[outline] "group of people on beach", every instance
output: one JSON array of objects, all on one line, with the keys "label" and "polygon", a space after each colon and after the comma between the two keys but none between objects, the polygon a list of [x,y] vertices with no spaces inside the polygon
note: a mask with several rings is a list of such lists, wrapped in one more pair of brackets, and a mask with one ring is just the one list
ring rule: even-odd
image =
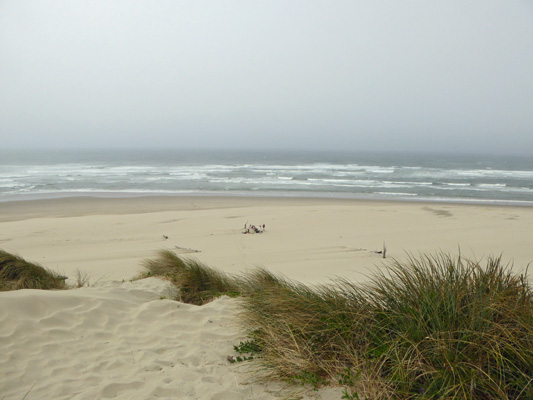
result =
[{"label": "group of people on beach", "polygon": [[243,234],[259,233],[263,233],[265,230],[265,224],[259,225],[259,227],[256,226],[251,224],[249,225],[246,223],[245,222]]}]

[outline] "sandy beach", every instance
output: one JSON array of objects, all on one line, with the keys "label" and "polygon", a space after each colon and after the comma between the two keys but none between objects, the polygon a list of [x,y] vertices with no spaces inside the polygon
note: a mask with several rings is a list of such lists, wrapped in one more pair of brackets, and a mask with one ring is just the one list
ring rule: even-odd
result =
[{"label": "sandy beach", "polygon": [[[171,197],[118,198],[76,198],[0,203],[0,248],[68,276],[68,282],[74,284],[77,271],[82,271],[90,277],[90,287],[56,292],[29,290],[0,293],[0,399],[41,399],[85,399],[106,398],[129,399],[167,398],[208,399],[271,399],[279,397],[280,386],[251,383],[242,366],[227,363],[227,358],[241,335],[234,321],[238,299],[223,298],[201,307],[177,303],[171,300],[173,290],[168,283],[155,278],[131,282],[142,270],[143,260],[154,256],[158,250],[167,249],[230,273],[241,273],[259,266],[309,284],[325,283],[337,276],[360,282],[393,258],[404,260],[407,255],[443,251],[473,259],[500,255],[520,273],[533,259],[533,208],[463,204],[383,202],[301,198]],[[339,390],[324,390],[309,394],[307,398],[340,399]],[[261,234],[242,234],[245,224],[266,225]],[[379,253],[385,243],[387,250],[385,261]]]},{"label": "sandy beach", "polygon": [[[153,256],[157,250],[167,249],[189,256],[230,273],[239,273],[259,265],[306,283],[322,283],[335,276],[359,280],[385,261],[375,251],[382,250],[384,241],[387,248],[387,258],[405,259],[406,254],[433,253],[440,250],[476,259],[499,254],[522,270],[533,258],[533,244],[530,236],[533,228],[533,208],[430,203],[379,202],[302,198],[173,197],[169,196],[121,199],[79,198],[0,203],[0,247],[71,277],[78,269],[87,272],[94,281],[129,280],[140,272],[143,259]],[[246,235],[242,234],[245,224],[266,225],[265,233]]]}]

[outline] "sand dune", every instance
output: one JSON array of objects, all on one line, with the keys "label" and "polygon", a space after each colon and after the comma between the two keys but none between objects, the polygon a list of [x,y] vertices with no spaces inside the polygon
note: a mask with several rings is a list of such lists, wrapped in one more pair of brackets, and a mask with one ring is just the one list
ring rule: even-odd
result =
[{"label": "sand dune", "polygon": [[[248,383],[250,375],[242,371],[243,366],[229,363],[226,358],[234,353],[233,344],[237,344],[240,334],[235,323],[236,299],[222,298],[201,307],[160,298],[172,296],[173,288],[168,282],[155,278],[148,278],[137,282],[111,283],[102,286],[62,291],[25,290],[0,293],[0,362],[2,373],[0,377],[1,399],[22,399],[27,392],[26,399],[211,399],[274,399],[281,386]],[[318,399],[332,391],[311,395]]]}]

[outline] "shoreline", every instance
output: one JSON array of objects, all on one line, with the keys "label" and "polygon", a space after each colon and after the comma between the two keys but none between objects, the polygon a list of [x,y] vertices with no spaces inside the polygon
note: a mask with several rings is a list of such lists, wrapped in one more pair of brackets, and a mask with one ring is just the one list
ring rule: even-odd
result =
[{"label": "shoreline", "polygon": [[[202,208],[210,208],[268,205],[288,205],[322,203],[353,205],[375,204],[408,205],[427,205],[513,208],[526,209],[533,208],[533,203],[525,202],[479,202],[475,200],[470,201],[466,200],[456,201],[417,199],[375,199],[314,196],[291,196],[212,194],[153,194],[139,195],[133,193],[127,196],[117,195],[91,195],[83,194],[72,196],[65,196],[0,200],[0,222],[12,221],[40,216],[44,213],[51,217],[59,217],[104,214],[121,214],[154,212],[154,201],[158,201],[158,211],[187,210]],[[122,204],[125,208],[115,208]]]},{"label": "shoreline", "polygon": [[164,198],[191,198],[202,198],[206,197],[223,198],[282,199],[308,199],[380,202],[419,203],[461,204],[527,207],[533,207],[533,201],[527,200],[504,200],[492,199],[424,197],[397,195],[392,193],[388,195],[346,193],[338,192],[259,192],[237,191],[231,193],[216,191],[166,192],[133,192],[122,191],[116,192],[111,191],[93,192],[59,192],[0,195],[0,204],[18,202],[69,199],[83,198],[106,199]]}]

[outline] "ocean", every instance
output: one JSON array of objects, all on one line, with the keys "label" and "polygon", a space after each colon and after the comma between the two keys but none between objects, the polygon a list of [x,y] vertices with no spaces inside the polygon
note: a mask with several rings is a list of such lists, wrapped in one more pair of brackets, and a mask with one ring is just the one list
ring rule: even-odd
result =
[{"label": "ocean", "polygon": [[465,155],[320,152],[279,152],[140,150],[58,150],[52,151],[0,150],[0,201],[79,196],[106,196],[121,197],[169,194],[317,197],[367,199],[511,204],[533,206],[533,157],[469,156]]}]

